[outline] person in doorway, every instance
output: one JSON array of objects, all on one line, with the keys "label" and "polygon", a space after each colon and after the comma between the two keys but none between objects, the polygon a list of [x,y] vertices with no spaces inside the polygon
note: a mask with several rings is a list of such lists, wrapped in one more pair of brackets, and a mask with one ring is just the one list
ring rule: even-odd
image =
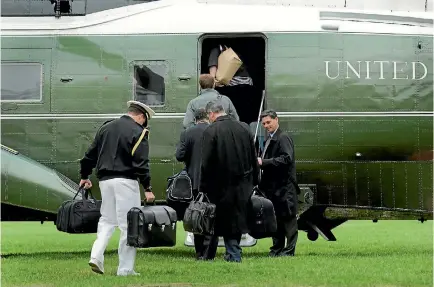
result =
[{"label": "person in doorway", "polygon": [[[246,85],[253,86],[253,81],[249,74],[245,65],[244,60],[243,63],[237,71],[229,83],[229,86]],[[218,67],[218,59],[221,53],[225,51],[228,46],[221,44],[211,50],[208,61],[209,72],[215,80]],[[241,54],[234,50],[237,54],[240,59],[243,60]]]},{"label": "person in doorway", "polygon": [[199,80],[201,90],[199,96],[193,99],[188,103],[185,116],[183,122],[184,130],[194,125],[194,112],[201,108],[205,108],[206,104],[211,101],[217,100],[221,101],[221,103],[228,115],[232,117],[237,120],[239,119],[237,112],[232,102],[229,98],[224,95],[220,94],[214,89],[215,85],[214,78],[209,74],[201,74]]},{"label": "person in doorway", "polygon": [[[262,89],[259,88],[260,85],[254,85],[251,74],[248,70],[246,63],[247,58],[243,57],[243,53],[239,51],[241,49],[232,48],[239,57],[243,63],[233,76],[228,85],[223,85],[219,84],[216,78],[218,67],[218,59],[221,53],[229,46],[222,43],[211,50],[208,60],[208,66],[209,72],[216,82],[216,86],[215,88],[218,92],[227,96],[235,106],[240,107],[237,111],[240,120],[248,124],[257,121],[258,113],[262,96]],[[254,70],[252,66],[250,70]],[[245,105],[248,101],[249,105]]]},{"label": "person in doorway", "polygon": [[210,201],[216,205],[215,233],[210,241],[209,251],[207,259],[214,259],[217,248],[219,236],[223,236],[226,248],[225,261],[241,262],[241,251],[240,243],[242,234],[249,232],[247,222],[249,205],[254,186],[258,184],[259,168],[256,155],[253,137],[247,124],[233,119],[226,114],[222,105],[215,101],[209,103],[206,108],[209,118],[212,123],[203,133],[201,173],[199,191],[206,193]]},{"label": "person in doorway", "polygon": [[116,226],[121,230],[118,250],[119,256],[119,263],[117,271],[117,276],[134,275],[140,275],[134,271],[136,252],[134,247],[127,246],[127,213],[133,207],[141,207],[141,201],[139,183],[144,187],[146,200],[152,202],[155,198],[151,188],[150,180],[148,135],[147,124],[155,112],[147,106],[137,101],[128,101],[128,114],[116,119],[105,122],[98,130],[94,140],[81,160],[81,176],[80,187],[89,188],[93,185],[89,179],[93,168],[96,167],[102,199],[101,212],[97,230],[97,237],[92,248],[89,264],[93,271],[100,274],[104,274],[104,252]]},{"label": "person in doorway", "polygon": [[[209,125],[208,115],[205,109],[202,108],[195,111],[195,126],[189,128],[181,133],[179,143],[176,150],[176,159],[181,162],[184,162],[186,167],[187,172],[192,182],[193,196],[196,198],[198,194],[198,189],[200,178],[200,173],[202,153],[202,146],[203,132]],[[196,254],[196,259],[200,260],[208,258],[208,248],[211,237],[195,234],[194,237],[194,242]]]},{"label": "person in doorway", "polygon": [[[277,230],[276,235],[272,237],[273,244],[269,253],[270,256],[294,256],[298,236],[297,215],[298,203],[296,181],[296,177],[295,156],[293,140],[290,136],[280,129],[277,115],[274,110],[264,110],[260,116],[261,122],[269,134],[267,139],[261,156],[258,160],[262,173],[259,189],[272,201],[275,210],[277,222]],[[285,238],[287,239],[286,245]]]}]

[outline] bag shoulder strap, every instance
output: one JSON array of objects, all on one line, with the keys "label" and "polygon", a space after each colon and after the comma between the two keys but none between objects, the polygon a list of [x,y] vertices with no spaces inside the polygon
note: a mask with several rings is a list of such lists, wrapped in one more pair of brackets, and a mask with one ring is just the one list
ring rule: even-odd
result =
[{"label": "bag shoulder strap", "polygon": [[145,221],[149,223],[149,222],[151,223],[155,222],[155,214],[152,212],[148,212],[149,208],[149,206],[140,206],[142,207],[138,208],[142,214]]},{"label": "bag shoulder strap", "polygon": [[227,46],[228,45],[219,45],[220,51],[221,53],[229,49]]},{"label": "bag shoulder strap", "polygon": [[182,171],[179,172],[173,175],[168,177],[167,179],[168,181],[176,179],[177,177],[181,175]]},{"label": "bag shoulder strap", "polygon": [[206,199],[208,203],[210,203],[209,199],[205,193],[203,192],[199,192],[195,200],[193,201],[199,202],[203,202],[204,197]]},{"label": "bag shoulder strap", "polygon": [[[171,224],[170,219],[167,210],[164,208],[159,207],[161,206],[152,206],[151,211],[152,209],[153,215],[154,213],[155,222],[158,226],[167,225]],[[168,218],[169,220],[169,221],[167,220]]]},{"label": "bag shoulder strap", "polygon": [[251,195],[263,196],[261,197],[267,198],[263,192],[258,188],[254,188],[253,190],[253,194]]},{"label": "bag shoulder strap", "polygon": [[180,172],[172,176],[167,178],[167,180],[172,182],[171,183],[173,186],[179,178],[184,178],[191,182],[191,179],[187,172],[188,171],[182,170]]},{"label": "bag shoulder strap", "polygon": [[131,156],[132,155],[133,157],[136,150],[142,141],[146,133],[150,132],[149,131],[148,129],[144,128],[138,140],[134,146],[132,150]]},{"label": "bag shoulder strap", "polygon": [[81,194],[82,196],[82,201],[90,199],[95,200],[95,198],[92,193],[90,189],[85,189],[83,184],[83,186],[80,186],[76,194],[74,195],[73,200],[75,200],[78,194]]},{"label": "bag shoulder strap", "polygon": [[166,211],[171,222],[176,222],[177,220],[176,212],[171,213],[168,206],[163,206],[163,207]]}]

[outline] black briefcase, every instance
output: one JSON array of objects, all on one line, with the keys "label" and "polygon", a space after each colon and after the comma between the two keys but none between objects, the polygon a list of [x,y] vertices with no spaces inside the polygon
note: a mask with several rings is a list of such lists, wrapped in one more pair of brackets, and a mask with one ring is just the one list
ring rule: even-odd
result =
[{"label": "black briefcase", "polygon": [[[212,203],[211,204],[205,194],[200,192],[196,198],[199,200],[193,200],[189,205],[185,212],[183,222],[184,230],[190,232],[194,234],[209,235],[213,235],[216,215],[216,205]],[[202,201],[205,196],[208,202],[204,202]]]},{"label": "black briefcase", "polygon": [[[56,226],[59,231],[73,234],[80,233],[96,233],[100,216],[101,216],[100,211],[102,201],[94,198],[90,190],[86,190],[81,187],[75,195],[73,199],[63,202],[59,208],[57,213]],[[82,199],[77,201],[76,197],[80,192],[82,195]]]},{"label": "black briefcase", "polygon": [[248,219],[249,235],[256,239],[260,239],[270,237],[272,237],[277,230],[277,222],[274,207],[271,201],[264,196],[260,191],[256,189],[251,197],[251,204],[249,207],[248,215]]},{"label": "black briefcase", "polygon": [[159,247],[171,247],[176,245],[176,238],[177,218],[175,210],[168,206],[147,205],[149,206],[134,207],[129,210],[127,214],[127,245],[138,248]]}]

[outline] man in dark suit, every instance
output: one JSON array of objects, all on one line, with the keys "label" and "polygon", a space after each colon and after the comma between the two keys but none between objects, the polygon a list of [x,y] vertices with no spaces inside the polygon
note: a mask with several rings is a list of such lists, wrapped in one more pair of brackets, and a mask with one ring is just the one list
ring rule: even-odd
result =
[{"label": "man in dark suit", "polygon": [[[273,245],[270,249],[269,256],[294,256],[296,244],[298,236],[297,215],[298,204],[296,178],[295,155],[293,141],[291,137],[279,128],[278,118],[276,112],[272,110],[264,110],[260,116],[262,125],[267,129],[269,135],[265,143],[264,149],[260,158],[258,158],[258,162],[262,171],[261,181],[259,187],[272,202],[275,209],[278,228],[275,236],[272,237]],[[285,246],[285,236],[288,241]]]},{"label": "man in dark suit", "polygon": [[[195,125],[183,131],[180,136],[180,140],[176,150],[176,159],[181,162],[184,162],[186,167],[187,172],[192,182],[193,195],[196,197],[198,193],[198,188],[200,176],[202,145],[202,138],[204,130],[208,127],[209,123],[208,116],[204,108],[200,108],[194,112]],[[202,259],[207,256],[207,253],[209,244],[210,236],[204,236],[195,234],[194,237],[195,250],[197,259]],[[186,204],[184,210],[189,206]]]},{"label": "man in dark suit", "polygon": [[242,234],[248,232],[247,216],[251,196],[253,192],[253,187],[258,184],[259,166],[257,162],[253,136],[247,124],[236,120],[226,114],[221,103],[217,101],[209,103],[206,107],[211,124],[203,133],[202,164],[199,191],[207,194],[209,201],[216,205],[216,215],[213,240],[210,242],[208,259],[212,259],[217,249],[219,236],[223,236],[226,249],[225,261],[241,262],[241,251],[240,242]]}]

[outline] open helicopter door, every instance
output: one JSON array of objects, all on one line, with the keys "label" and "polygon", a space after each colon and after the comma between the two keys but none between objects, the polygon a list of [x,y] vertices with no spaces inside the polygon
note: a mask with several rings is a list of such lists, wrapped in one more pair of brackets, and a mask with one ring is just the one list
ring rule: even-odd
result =
[{"label": "open helicopter door", "polygon": [[[250,128],[252,132],[255,136],[254,141],[256,146],[257,141],[259,145],[258,154],[259,154],[263,147],[265,134],[265,129],[261,126],[260,121],[260,115],[262,112],[264,105],[265,95],[265,91],[263,91],[262,96],[260,108],[257,122],[250,123]],[[242,247],[254,247],[257,243],[257,239],[253,238],[248,234],[243,234],[241,238],[240,245]],[[189,247],[194,247],[194,237],[193,233],[186,232],[186,236],[184,244]],[[223,237],[219,237],[218,247],[224,247]]]}]

